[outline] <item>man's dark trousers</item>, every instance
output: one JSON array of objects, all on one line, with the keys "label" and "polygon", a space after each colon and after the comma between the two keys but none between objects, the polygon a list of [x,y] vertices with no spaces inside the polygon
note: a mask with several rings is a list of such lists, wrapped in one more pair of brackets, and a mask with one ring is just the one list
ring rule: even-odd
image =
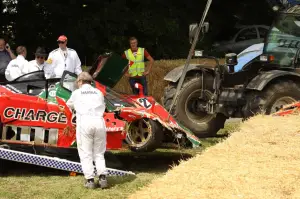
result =
[{"label": "man's dark trousers", "polygon": [[141,76],[139,77],[131,77],[130,76],[129,81],[133,94],[138,95],[139,93],[139,89],[135,88],[135,83],[140,83],[143,87],[143,93],[144,95],[148,95],[147,82],[146,76]]}]

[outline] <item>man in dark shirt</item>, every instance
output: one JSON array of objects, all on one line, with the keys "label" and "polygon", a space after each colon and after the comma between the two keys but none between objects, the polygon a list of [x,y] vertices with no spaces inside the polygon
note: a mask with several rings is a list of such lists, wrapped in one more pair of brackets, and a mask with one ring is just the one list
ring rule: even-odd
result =
[{"label": "man in dark shirt", "polygon": [[[146,49],[137,46],[138,44],[138,40],[134,37],[129,38],[130,48],[123,53],[122,57],[129,60],[128,68],[125,74],[125,76],[129,77],[129,83],[131,87],[134,94],[138,94],[138,92],[139,92],[137,88],[135,88],[135,83],[140,83],[143,87],[143,91],[144,95],[148,95],[147,82],[146,76],[150,73],[154,60],[147,51]],[[147,58],[150,62],[147,71],[145,68],[144,59]]]},{"label": "man in dark shirt", "polygon": [[2,81],[6,81],[5,75],[5,71],[7,66],[11,60],[16,58],[16,57],[13,53],[8,45],[6,45],[6,43],[4,39],[0,38],[0,82]]}]

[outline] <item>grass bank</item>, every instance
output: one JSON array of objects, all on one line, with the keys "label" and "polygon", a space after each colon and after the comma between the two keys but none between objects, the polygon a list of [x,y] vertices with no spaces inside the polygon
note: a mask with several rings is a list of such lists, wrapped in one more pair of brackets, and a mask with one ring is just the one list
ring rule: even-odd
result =
[{"label": "grass bank", "polygon": [[164,148],[151,153],[135,153],[128,151],[114,151],[107,160],[107,166],[111,168],[117,168],[132,171],[136,173],[135,177],[130,176],[126,177],[108,177],[110,188],[106,190],[88,190],[83,187],[84,179],[82,175],[71,177],[68,172],[60,171],[41,167],[18,163],[10,162],[4,162],[0,160],[0,171],[2,170],[0,177],[0,199],[25,199],[29,198],[36,199],[50,199],[54,198],[59,199],[71,198],[92,199],[96,198],[107,199],[123,199],[127,197],[143,187],[148,185],[153,180],[161,177],[173,166],[179,164],[180,161],[189,159],[202,152],[202,150],[215,144],[226,138],[228,132],[236,128],[238,124],[230,124],[218,134],[217,138],[210,138],[202,139],[203,148],[183,150]]}]

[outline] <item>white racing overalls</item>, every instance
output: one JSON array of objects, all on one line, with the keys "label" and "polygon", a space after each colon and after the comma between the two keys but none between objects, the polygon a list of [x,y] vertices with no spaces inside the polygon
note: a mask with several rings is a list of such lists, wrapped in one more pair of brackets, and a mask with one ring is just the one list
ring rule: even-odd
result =
[{"label": "white racing overalls", "polygon": [[22,55],[18,55],[16,58],[16,59],[11,60],[8,65],[5,71],[5,76],[8,81],[11,81],[27,73],[28,62]]},{"label": "white racing overalls", "polygon": [[70,108],[74,108],[76,112],[76,134],[77,146],[80,159],[84,175],[86,179],[90,179],[94,178],[94,170],[93,161],[95,162],[97,173],[97,175],[106,175],[106,166],[104,156],[106,149],[106,131],[105,122],[103,116],[105,109],[105,104],[103,94],[99,90],[94,88],[88,84],[83,84],[82,87],[74,91],[71,96],[67,103]]},{"label": "white racing overalls", "polygon": [[37,60],[31,60],[33,61],[29,61],[28,64],[27,71],[28,69],[27,73],[30,73],[36,71],[43,70],[46,78],[47,79],[51,78],[52,72],[52,65],[51,65],[46,62],[45,61],[42,65],[38,64]]}]

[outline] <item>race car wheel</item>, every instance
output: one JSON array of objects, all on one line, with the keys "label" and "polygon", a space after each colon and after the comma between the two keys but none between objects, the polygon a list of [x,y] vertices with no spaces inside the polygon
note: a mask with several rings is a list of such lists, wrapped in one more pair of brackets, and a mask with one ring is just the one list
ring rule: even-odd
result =
[{"label": "race car wheel", "polygon": [[162,126],[158,123],[155,121],[151,121],[153,120],[142,118],[144,119],[137,120],[132,122],[128,124],[127,133],[127,138],[126,140],[129,145],[130,150],[136,152],[151,152],[160,147],[162,142],[163,138]]}]

